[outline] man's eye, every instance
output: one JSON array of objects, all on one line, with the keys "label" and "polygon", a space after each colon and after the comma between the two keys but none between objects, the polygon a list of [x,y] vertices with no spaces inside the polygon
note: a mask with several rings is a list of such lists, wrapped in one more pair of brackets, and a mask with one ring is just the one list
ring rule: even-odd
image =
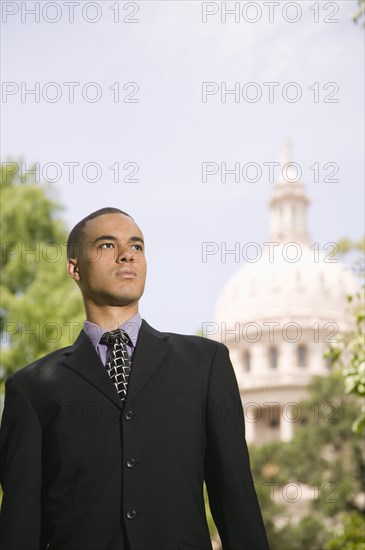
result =
[{"label": "man's eye", "polygon": [[130,247],[133,249],[137,251],[142,251],[143,249],[142,245],[138,244],[134,244]]},{"label": "man's eye", "polygon": [[104,243],[99,247],[102,248],[108,248],[106,249],[112,248],[114,247],[114,243]]}]

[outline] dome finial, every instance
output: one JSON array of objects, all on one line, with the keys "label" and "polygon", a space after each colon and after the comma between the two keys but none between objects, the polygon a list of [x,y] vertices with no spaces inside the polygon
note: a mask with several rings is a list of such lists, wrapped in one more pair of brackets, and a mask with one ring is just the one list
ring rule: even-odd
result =
[{"label": "dome finial", "polygon": [[292,142],[291,138],[287,138],[287,139],[283,148],[282,154],[281,157],[281,165],[282,167],[286,165],[287,164],[292,162]]}]

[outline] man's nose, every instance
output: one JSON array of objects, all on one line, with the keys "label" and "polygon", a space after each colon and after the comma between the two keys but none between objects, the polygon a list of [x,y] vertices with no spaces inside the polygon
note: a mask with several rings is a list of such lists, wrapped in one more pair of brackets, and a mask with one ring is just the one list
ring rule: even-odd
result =
[{"label": "man's nose", "polygon": [[119,262],[133,262],[134,258],[135,252],[129,249],[129,247],[120,247],[117,251],[117,256],[116,260]]}]

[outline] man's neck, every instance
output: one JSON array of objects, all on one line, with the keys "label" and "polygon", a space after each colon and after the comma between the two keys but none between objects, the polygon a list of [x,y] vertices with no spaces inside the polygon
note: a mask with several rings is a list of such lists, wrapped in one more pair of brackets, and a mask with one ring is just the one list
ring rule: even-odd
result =
[{"label": "man's neck", "polygon": [[115,329],[123,324],[136,314],[138,311],[138,303],[127,306],[119,307],[103,306],[99,306],[95,304],[87,304],[85,303],[86,319],[90,322],[94,323],[109,330]]}]

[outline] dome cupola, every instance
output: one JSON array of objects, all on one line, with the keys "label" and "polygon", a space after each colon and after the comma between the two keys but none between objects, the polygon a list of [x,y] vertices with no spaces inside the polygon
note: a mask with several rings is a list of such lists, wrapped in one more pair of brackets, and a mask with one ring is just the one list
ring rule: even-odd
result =
[{"label": "dome cupola", "polygon": [[299,243],[309,243],[309,235],[307,225],[307,209],[309,202],[302,184],[299,179],[299,175],[301,170],[298,164],[292,161],[291,145],[289,141],[285,147],[283,152],[281,166],[281,175],[275,185],[273,191],[270,201],[271,212],[270,223],[270,240],[280,242],[295,241]]}]

